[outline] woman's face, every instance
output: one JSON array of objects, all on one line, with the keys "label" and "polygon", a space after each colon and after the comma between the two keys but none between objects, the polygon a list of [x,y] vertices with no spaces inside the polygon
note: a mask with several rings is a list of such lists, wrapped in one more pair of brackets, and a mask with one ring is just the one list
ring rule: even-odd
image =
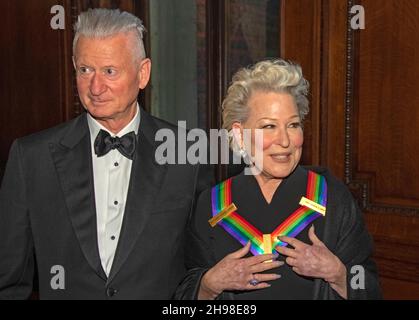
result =
[{"label": "woman's face", "polygon": [[[301,122],[294,99],[290,94],[282,93],[256,91],[251,96],[248,103],[250,109],[249,116],[246,122],[241,124],[235,123],[232,127],[240,126],[241,132],[244,138],[243,129],[252,129],[244,131],[251,131],[251,146],[246,145],[246,137],[244,140],[244,148],[247,150],[252,150],[252,156],[255,160],[255,166],[261,171],[263,175],[272,178],[282,179],[287,177],[297,166],[301,157],[303,141],[303,132]],[[263,135],[259,144],[257,138],[255,144],[255,132],[260,131]],[[263,160],[262,164],[257,160],[258,158]],[[259,152],[259,157],[254,153]]]}]

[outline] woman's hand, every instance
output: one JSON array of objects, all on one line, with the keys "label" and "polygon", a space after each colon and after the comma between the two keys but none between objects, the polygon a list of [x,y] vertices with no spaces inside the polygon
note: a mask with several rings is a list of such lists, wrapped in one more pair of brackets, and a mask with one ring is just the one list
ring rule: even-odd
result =
[{"label": "woman's hand", "polygon": [[341,296],[346,299],[347,298],[346,269],[342,262],[331,252],[321,240],[319,240],[314,231],[314,225],[309,230],[308,236],[313,244],[309,245],[294,238],[283,236],[277,237],[282,241],[287,243],[294,247],[294,249],[283,247],[277,248],[277,251],[281,254],[287,256],[286,263],[292,267],[293,271],[300,275],[315,278],[321,278],[328,282],[335,291]]},{"label": "woman's hand", "polygon": [[[278,255],[268,254],[243,258],[249,251],[251,242],[247,242],[246,246],[226,256],[213,267],[206,272],[202,279],[198,296],[198,300],[207,299],[214,299],[225,290],[250,290],[261,289],[269,287],[268,281],[279,279],[281,275],[275,274],[261,274],[260,272],[276,268],[284,264],[280,261],[264,262],[272,259],[276,259]],[[251,280],[257,280],[251,285]]]}]

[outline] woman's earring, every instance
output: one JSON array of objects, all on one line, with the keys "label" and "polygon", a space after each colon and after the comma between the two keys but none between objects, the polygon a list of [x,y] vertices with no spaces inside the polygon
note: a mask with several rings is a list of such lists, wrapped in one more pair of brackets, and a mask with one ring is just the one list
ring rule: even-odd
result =
[{"label": "woman's earring", "polygon": [[253,164],[250,157],[249,156],[245,149],[241,147],[239,151],[241,157],[242,157],[244,164],[248,166],[252,166]]}]

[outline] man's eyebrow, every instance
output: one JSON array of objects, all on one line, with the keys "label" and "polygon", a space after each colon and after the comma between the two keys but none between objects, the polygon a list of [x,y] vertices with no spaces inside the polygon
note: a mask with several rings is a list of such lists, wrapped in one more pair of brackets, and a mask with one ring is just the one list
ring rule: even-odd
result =
[{"label": "man's eyebrow", "polygon": [[275,120],[277,119],[266,117],[262,117],[264,118],[260,118],[259,120]]}]

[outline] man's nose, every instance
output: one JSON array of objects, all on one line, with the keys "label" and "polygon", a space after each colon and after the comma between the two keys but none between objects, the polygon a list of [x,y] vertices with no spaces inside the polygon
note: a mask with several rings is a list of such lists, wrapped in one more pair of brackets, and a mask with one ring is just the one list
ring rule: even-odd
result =
[{"label": "man's nose", "polygon": [[95,73],[92,78],[91,80],[90,87],[90,91],[92,95],[98,96],[105,92],[106,91],[106,87],[105,82],[101,75],[96,73]]}]

